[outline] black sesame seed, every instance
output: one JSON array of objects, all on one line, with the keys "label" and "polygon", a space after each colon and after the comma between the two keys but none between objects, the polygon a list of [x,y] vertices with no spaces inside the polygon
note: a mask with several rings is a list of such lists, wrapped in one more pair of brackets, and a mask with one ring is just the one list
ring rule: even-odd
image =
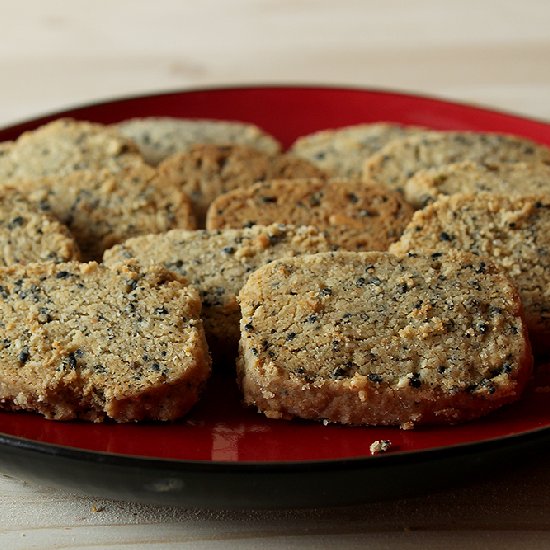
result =
[{"label": "black sesame seed", "polygon": [[156,371],[156,372],[160,371],[160,367],[159,363],[156,363],[156,362],[151,365],[151,370]]},{"label": "black sesame seed", "polygon": [[347,196],[348,200],[352,203],[357,203],[359,199],[358,198],[356,194],[352,193],[348,193]]},{"label": "black sesame seed", "polygon": [[309,323],[313,323],[317,322],[318,318],[317,315],[313,314],[311,314],[306,318],[306,322]]},{"label": "black sesame seed", "polygon": [[163,306],[155,309],[155,313],[161,315],[165,315],[169,313],[169,311]]},{"label": "black sesame seed", "polygon": [[445,241],[450,241],[454,238],[446,232],[445,233],[444,231],[440,233],[440,240]]},{"label": "black sesame seed", "polygon": [[71,273],[67,271],[61,271],[56,274],[56,278],[59,279],[66,278],[71,276]]},{"label": "black sesame seed", "polygon": [[29,349],[25,347],[19,354],[18,357],[19,362],[22,364],[26,363],[28,360],[30,356],[30,354],[28,350]]},{"label": "black sesame seed", "polygon": [[75,355],[72,351],[68,356],[68,361],[69,367],[73,370],[75,370],[77,366],[77,362],[75,356]]},{"label": "black sesame seed", "polygon": [[437,370],[439,374],[443,374],[447,369],[448,368],[444,365],[439,365],[441,366],[438,366]]},{"label": "black sesame seed", "polygon": [[261,200],[263,203],[276,203],[277,201],[277,197],[273,196],[263,196],[262,195]]},{"label": "black sesame seed", "polygon": [[11,221],[8,226],[11,229],[17,226],[21,226],[23,225],[25,221],[23,217],[22,216],[18,216],[11,220]]},{"label": "black sesame seed", "polygon": [[251,347],[251,352],[254,356],[258,357],[258,352],[257,348],[253,347],[252,349]]},{"label": "black sesame seed", "polygon": [[431,254],[431,258],[434,259],[441,258],[439,257],[443,256],[443,253],[439,252],[435,252]]},{"label": "black sesame seed", "polygon": [[365,278],[363,277],[359,277],[356,281],[356,283],[355,283],[357,287],[361,287],[364,286],[365,282]]},{"label": "black sesame seed", "polygon": [[287,334],[286,339],[288,341],[290,341],[296,338],[297,334],[295,332],[291,332]]},{"label": "black sesame seed", "polygon": [[235,248],[231,246],[227,246],[222,249],[223,253],[228,254],[232,254],[235,252]]},{"label": "black sesame seed", "polygon": [[321,290],[320,292],[321,296],[328,296],[332,295],[332,289],[326,287],[322,289]]},{"label": "black sesame seed", "polygon": [[244,330],[248,332],[250,332],[254,330],[254,327],[252,323],[246,323],[244,326]]},{"label": "black sesame seed", "polygon": [[368,380],[375,383],[380,383],[383,381],[383,377],[380,374],[370,373],[367,376]]},{"label": "black sesame seed", "polygon": [[421,383],[420,377],[418,373],[413,373],[411,377],[409,379],[409,385],[415,388],[419,388],[421,386],[422,382]]},{"label": "black sesame seed", "polygon": [[341,379],[345,377],[347,373],[346,369],[345,369],[341,367],[336,367],[331,374],[331,378],[336,379]]},{"label": "black sesame seed", "polygon": [[486,323],[479,323],[476,328],[477,328],[477,331],[483,334],[486,333],[489,328],[489,325]]}]

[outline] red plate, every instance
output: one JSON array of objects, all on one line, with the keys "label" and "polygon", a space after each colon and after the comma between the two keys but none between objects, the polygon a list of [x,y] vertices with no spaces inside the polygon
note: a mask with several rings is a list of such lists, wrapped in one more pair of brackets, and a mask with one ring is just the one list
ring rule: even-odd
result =
[{"label": "red plate", "polygon": [[[546,407],[547,394],[533,386],[521,401],[481,420],[454,427],[438,427],[404,431],[397,428],[354,428],[308,422],[273,421],[241,406],[233,379],[219,376],[213,379],[202,401],[185,420],[170,424],[117,425],[49,421],[35,415],[19,413],[0,413],[0,461],[7,470],[25,477],[38,477],[57,484],[83,487],[81,476],[89,472],[91,492],[112,495],[95,466],[107,467],[116,466],[120,483],[115,496],[160,501],[126,474],[135,467],[146,477],[172,469],[172,480],[179,481],[164,491],[162,500],[190,504],[229,505],[234,502],[226,493],[207,483],[209,494],[198,496],[202,481],[193,490],[189,472],[197,475],[196,465],[208,466],[209,475],[215,472],[263,475],[278,468],[288,473],[305,471],[302,467],[323,464],[324,475],[348,469],[365,474],[373,464],[386,464],[401,468],[422,462],[482,454],[488,450],[509,449],[523,442],[546,439],[550,433],[550,408]],[[424,97],[385,92],[334,88],[260,87],[179,92],[111,101],[59,113],[0,131],[0,140],[14,139],[23,131],[60,116],[110,123],[137,116],[205,117],[253,122],[274,135],[287,147],[298,136],[320,129],[364,122],[389,121],[441,129],[497,131],[521,135],[550,146],[550,125],[501,112]],[[287,499],[288,504],[328,503],[356,501],[358,497],[315,494],[315,479],[309,488],[311,498]],[[271,502],[250,485],[245,489],[239,484],[231,489],[253,504],[267,505]],[[391,453],[370,457],[369,447],[372,441],[387,438],[393,442]],[[40,464],[51,464],[47,473]],[[283,504],[282,500],[273,499],[272,503]],[[367,474],[365,482],[373,481]]]}]

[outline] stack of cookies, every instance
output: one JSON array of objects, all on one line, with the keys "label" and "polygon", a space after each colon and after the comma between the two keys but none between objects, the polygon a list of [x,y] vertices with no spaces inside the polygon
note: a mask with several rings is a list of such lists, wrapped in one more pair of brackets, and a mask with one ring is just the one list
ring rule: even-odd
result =
[{"label": "stack of cookies", "polygon": [[0,306],[4,311],[0,334],[4,355],[0,372],[0,407],[38,412],[49,418],[128,421],[177,419],[198,401],[212,370],[235,372],[245,402],[272,418],[299,418],[356,425],[398,425],[407,429],[423,423],[452,423],[477,418],[519,398],[530,380],[533,362],[531,346],[540,354],[550,329],[550,149],[520,137],[488,133],[440,132],[388,123],[363,124],[301,136],[286,153],[275,138],[252,124],[230,121],[140,118],[109,126],[67,119],[57,120],[0,146]]}]

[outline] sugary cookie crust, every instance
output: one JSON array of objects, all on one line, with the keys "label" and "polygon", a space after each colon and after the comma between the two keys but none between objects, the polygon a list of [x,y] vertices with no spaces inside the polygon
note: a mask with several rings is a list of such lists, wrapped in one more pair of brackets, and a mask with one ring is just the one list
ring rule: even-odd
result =
[{"label": "sugary cookie crust", "polygon": [[532,360],[517,290],[508,277],[492,265],[466,253],[451,252],[447,255],[399,258],[387,253],[336,252],[279,260],[257,270],[249,279],[239,294],[242,316],[238,375],[246,403],[255,406],[270,418],[305,418],[352,424],[388,425],[397,424],[407,427],[423,423],[452,423],[479,417],[519,397],[531,373]]},{"label": "sugary cookie crust", "polygon": [[203,144],[192,146],[188,151],[170,156],[160,164],[159,171],[162,178],[179,187],[190,197],[195,214],[201,226],[204,226],[204,221],[208,207],[215,198],[224,193],[240,187],[246,187],[260,181],[276,178],[297,178],[324,177],[325,173],[307,160],[285,154],[279,155],[269,154],[248,146]]},{"label": "sugary cookie crust", "polygon": [[431,169],[421,170],[406,182],[404,188],[404,195],[407,201],[417,207],[421,208],[434,201],[440,196],[447,196],[459,193],[475,193],[488,192],[510,196],[515,195],[530,195],[542,193],[550,194],[550,164],[538,163],[508,163],[480,164],[466,161],[459,163],[451,164]]},{"label": "sugary cookie crust", "polygon": [[113,172],[106,169],[98,171],[82,171],[64,176],[21,182],[17,189],[42,211],[52,214],[69,228],[77,240],[84,260],[100,260],[104,250],[131,237],[144,234],[160,233],[176,228],[193,229],[195,224],[189,199],[180,189],[163,181],[156,170],[146,165],[142,165]]},{"label": "sugary cookie crust", "polygon": [[542,162],[550,165],[550,149],[525,138],[501,134],[466,132],[425,132],[421,134],[391,141],[378,152],[366,160],[363,167],[363,181],[374,182],[386,185],[394,189],[402,190],[407,180],[420,170],[438,167],[442,165],[466,161],[491,164],[505,162]]},{"label": "sugary cookie crust", "polygon": [[15,189],[5,187],[0,190],[0,267],[19,263],[24,264],[36,262],[48,262],[61,263],[79,259],[80,255],[77,244],[67,228],[51,215],[41,211],[26,200],[25,196]]},{"label": "sugary cookie crust", "polygon": [[550,195],[543,195],[510,197],[485,193],[477,194],[459,194],[441,198],[424,209],[416,212],[400,240],[390,247],[390,251],[400,255],[412,252],[445,252],[451,250],[464,250],[474,253],[482,258],[487,257],[503,268],[518,286],[530,331],[530,335],[536,349],[544,347],[550,334]]},{"label": "sugary cookie crust", "polygon": [[210,361],[200,318],[200,299],[196,291],[159,266],[144,270],[131,262],[113,269],[97,264],[62,264],[38,264],[0,268],[0,310],[3,321],[0,328],[0,407],[10,410],[25,410],[38,412],[49,418],[63,420],[77,418],[98,421],[108,418],[123,422],[151,419],[170,420],[183,416],[196,401],[210,371]]},{"label": "sugary cookie crust", "polygon": [[236,296],[250,274],[259,267],[278,258],[331,250],[323,234],[312,228],[274,225],[266,227],[259,226],[245,229],[210,231],[195,231],[175,230],[159,235],[134,238],[105,252],[104,260],[108,266],[134,258],[145,265],[160,264],[169,270],[184,276],[199,292],[202,300],[204,325],[210,348],[215,358],[233,361],[236,355],[239,332],[240,311],[236,300]]},{"label": "sugary cookie crust", "polygon": [[360,177],[364,160],[374,154],[391,140],[424,131],[422,128],[388,123],[370,123],[325,130],[299,137],[290,148],[291,153],[310,161],[322,169],[331,172],[334,176],[349,177]]},{"label": "sugary cookie crust", "polygon": [[218,197],[210,206],[207,216],[207,229],[233,228],[280,223],[296,225],[313,225],[324,231],[332,247],[353,250],[386,250],[391,243],[398,239],[413,213],[412,207],[402,199],[400,194],[381,186],[368,186],[359,181],[335,178],[327,180],[312,179],[302,180],[274,180],[235,190]]},{"label": "sugary cookie crust", "polygon": [[14,183],[51,176],[57,177],[81,170],[106,168],[115,172],[122,167],[145,164],[135,144],[109,127],[93,123],[62,118],[23,134],[14,142],[10,142],[0,146],[0,183]]},{"label": "sugary cookie crust", "polygon": [[185,119],[165,117],[146,117],[144,118],[135,118],[124,121],[115,126],[120,133],[136,142],[142,154],[148,163],[156,165],[170,155],[188,150],[193,144],[238,144],[247,145],[270,154],[278,153],[281,147],[276,139],[253,124],[240,122],[203,119]]}]

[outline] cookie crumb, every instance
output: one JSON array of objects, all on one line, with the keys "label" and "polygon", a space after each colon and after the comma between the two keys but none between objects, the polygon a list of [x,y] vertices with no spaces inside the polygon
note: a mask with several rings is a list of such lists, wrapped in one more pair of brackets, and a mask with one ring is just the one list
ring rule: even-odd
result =
[{"label": "cookie crumb", "polygon": [[370,448],[370,452],[372,456],[377,454],[384,453],[390,450],[392,446],[391,440],[376,440],[371,443]]}]

